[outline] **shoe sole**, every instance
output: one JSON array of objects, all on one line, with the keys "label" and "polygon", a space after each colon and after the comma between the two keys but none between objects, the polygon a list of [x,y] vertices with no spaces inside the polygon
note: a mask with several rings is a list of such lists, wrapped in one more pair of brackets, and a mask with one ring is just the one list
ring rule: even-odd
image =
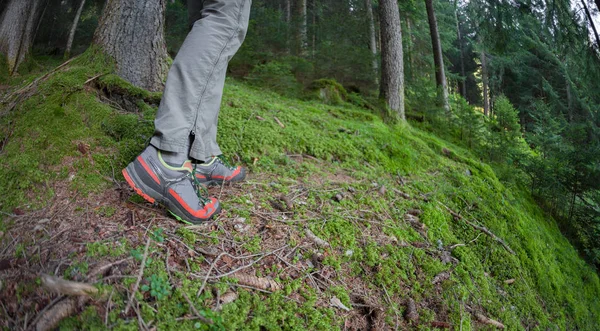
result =
[{"label": "shoe sole", "polygon": [[[197,225],[211,220],[213,217],[221,212],[221,206],[219,204],[214,213],[209,217],[205,219],[202,219],[198,222],[194,222],[186,219],[176,214],[173,210],[180,214],[185,215],[178,206],[162,196],[162,195],[146,185],[138,178],[136,171],[134,168],[134,163],[130,163],[126,168],[121,171],[127,183],[134,191],[151,204],[159,204],[165,206],[171,215],[172,215],[178,220],[189,225]],[[140,188],[141,187],[146,188],[146,192]],[[145,193],[147,192],[152,192],[149,194]],[[156,197],[151,196],[152,194]]]}]

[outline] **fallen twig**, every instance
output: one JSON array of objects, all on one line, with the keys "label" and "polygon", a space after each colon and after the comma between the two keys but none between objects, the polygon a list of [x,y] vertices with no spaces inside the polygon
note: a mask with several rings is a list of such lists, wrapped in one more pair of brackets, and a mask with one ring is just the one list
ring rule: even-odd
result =
[{"label": "fallen twig", "polygon": [[151,238],[148,238],[145,246],[144,253],[141,263],[140,272],[138,273],[138,277],[134,286],[132,290],[132,292],[125,309],[124,311],[125,315],[128,314],[129,310],[130,309],[133,302],[133,300],[137,291],[143,275],[148,254],[148,251],[150,243]]},{"label": "fallen twig", "polygon": [[200,288],[197,293],[197,297],[201,294],[205,287],[208,280],[211,279],[218,279],[232,275],[240,271],[252,266],[267,256],[274,254],[279,251],[284,249],[289,246],[284,244],[284,246],[268,253],[260,255],[260,257],[252,262],[248,264],[241,267],[235,269],[226,273],[215,276],[211,276],[212,271],[215,267],[216,263],[222,256],[227,255],[235,259],[239,259],[246,258],[254,256],[259,256],[257,255],[239,257],[233,256],[229,254],[224,252],[218,255],[212,263],[206,275],[202,276],[193,274],[193,276],[200,277],[204,278],[203,282]]},{"label": "fallen twig", "polygon": [[495,326],[496,328],[503,329],[506,327],[500,322],[489,318],[480,313],[476,313],[474,314],[478,321],[484,324]]},{"label": "fallen twig", "polygon": [[442,206],[446,208],[449,213],[455,218],[453,219],[459,219],[463,221],[475,229],[480,231],[486,234],[499,243],[511,254],[516,255],[516,253],[510,248],[506,242],[497,236],[485,227],[474,223],[468,220],[461,215],[455,212],[445,205],[443,203],[439,202]]},{"label": "fallen twig", "polygon": [[182,289],[179,289],[182,295],[187,302],[194,314],[197,318],[208,324],[213,324],[213,321],[206,318],[201,315],[195,307],[193,303],[187,295]]},{"label": "fallen twig", "polygon": [[73,296],[88,296],[93,295],[98,293],[98,289],[90,284],[84,283],[65,280],[61,278],[44,274],[41,276],[41,280],[42,286],[47,290],[59,294]]},{"label": "fallen twig", "polygon": [[307,227],[305,229],[306,236],[318,246],[321,247],[330,247],[330,244],[326,241],[322,239],[317,236]]},{"label": "fallen twig", "polygon": [[285,126],[278,118],[274,116],[274,119],[281,128],[285,128]]},{"label": "fallen twig", "polygon": [[[77,298],[68,298],[64,296],[60,296],[43,309],[32,322],[36,330],[52,330],[57,327],[61,320],[72,315],[73,314],[90,300],[90,296],[84,296]],[[92,270],[86,278],[89,283],[95,283],[97,280],[97,276],[102,275],[107,271],[114,266],[126,262],[132,258],[127,258],[114,262],[98,266]]]}]

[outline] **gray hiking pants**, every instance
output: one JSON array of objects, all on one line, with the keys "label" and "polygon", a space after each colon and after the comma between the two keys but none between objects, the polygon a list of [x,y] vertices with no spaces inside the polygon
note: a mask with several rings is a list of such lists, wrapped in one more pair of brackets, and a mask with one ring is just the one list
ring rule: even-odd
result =
[{"label": "gray hiking pants", "polygon": [[[190,12],[190,20],[198,17],[174,60],[168,75],[162,100],[155,121],[155,133],[150,143],[157,148],[171,152],[185,153],[189,152],[189,156],[200,161],[205,161],[222,153],[216,141],[218,118],[228,64],[243,42],[248,26],[251,4],[251,0],[188,0],[194,12]],[[194,136],[190,150],[190,135]]]}]

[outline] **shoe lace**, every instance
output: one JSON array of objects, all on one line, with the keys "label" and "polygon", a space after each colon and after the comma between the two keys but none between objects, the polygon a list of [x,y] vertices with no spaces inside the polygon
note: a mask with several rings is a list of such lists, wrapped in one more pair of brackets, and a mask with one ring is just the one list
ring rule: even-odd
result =
[{"label": "shoe lace", "polygon": [[191,174],[192,178],[192,184],[195,189],[197,193],[197,195],[200,200],[204,205],[210,202],[211,200],[209,196],[209,192],[205,186],[200,183],[195,174],[196,172],[196,166],[194,166]]}]

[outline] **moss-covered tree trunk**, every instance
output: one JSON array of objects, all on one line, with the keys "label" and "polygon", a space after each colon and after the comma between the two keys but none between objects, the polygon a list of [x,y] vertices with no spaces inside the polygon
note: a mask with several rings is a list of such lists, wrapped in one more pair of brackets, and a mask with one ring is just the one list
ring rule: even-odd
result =
[{"label": "moss-covered tree trunk", "polygon": [[392,114],[402,120],[405,120],[404,101],[404,77],[403,60],[402,37],[398,4],[396,0],[382,0],[379,2],[381,33],[381,52],[382,60],[380,90],[380,97],[395,114]]},{"label": "moss-covered tree trunk", "polygon": [[107,54],[113,58],[116,64],[117,74],[134,85],[152,91],[157,91],[163,89],[163,82],[168,71],[167,54],[164,36],[164,18],[166,7],[166,0],[108,0],[98,27],[94,36],[94,44],[100,46]]},{"label": "moss-covered tree trunk", "polygon": [[0,51],[6,58],[10,76],[17,71],[18,67],[26,57],[33,43],[37,26],[39,22],[42,10],[42,0],[9,0],[0,18]]}]

